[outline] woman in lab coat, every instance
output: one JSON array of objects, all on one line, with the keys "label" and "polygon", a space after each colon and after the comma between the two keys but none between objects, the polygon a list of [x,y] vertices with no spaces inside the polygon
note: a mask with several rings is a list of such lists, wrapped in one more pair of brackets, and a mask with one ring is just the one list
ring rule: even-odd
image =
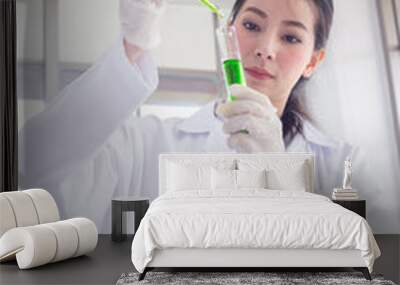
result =
[{"label": "woman in lab coat", "polygon": [[[230,91],[238,99],[233,102],[212,102],[187,119],[173,119],[161,120],[153,116],[137,117],[134,112],[156,89],[158,82],[157,69],[149,51],[160,43],[159,20],[165,7],[164,0],[120,0],[120,15],[122,36],[113,48],[100,60],[80,77],[69,85],[45,110],[25,125],[20,135],[22,161],[21,174],[24,187],[44,187],[54,195],[63,217],[84,216],[94,220],[100,232],[107,233],[111,228],[111,199],[116,196],[143,195],[152,199],[158,196],[158,155],[165,152],[272,152],[281,151],[314,152],[316,159],[316,193],[329,195],[333,187],[340,185],[340,172],[344,160],[351,153],[351,147],[344,143],[328,139],[313,126],[298,101],[297,90],[304,80],[310,76],[324,57],[324,48],[332,21],[333,8],[331,0],[298,1],[288,0],[237,0],[233,9],[231,23],[237,30],[248,87],[232,86]],[[245,128],[247,133],[239,132]]]}]

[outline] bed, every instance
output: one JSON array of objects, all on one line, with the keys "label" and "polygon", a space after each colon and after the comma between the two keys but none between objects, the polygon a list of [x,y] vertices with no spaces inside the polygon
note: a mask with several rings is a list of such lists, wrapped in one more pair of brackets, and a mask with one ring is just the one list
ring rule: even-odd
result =
[{"label": "bed", "polygon": [[143,279],[147,271],[157,268],[234,268],[244,272],[246,268],[297,267],[351,267],[363,272],[365,278],[370,280],[374,261],[379,256],[380,252],[368,223],[360,216],[334,203],[327,197],[314,193],[314,154],[304,153],[227,154],[199,154],[178,154],[161,154],[159,160],[159,197],[152,202],[135,235],[132,245],[132,261],[135,267],[140,273],[139,280]]}]

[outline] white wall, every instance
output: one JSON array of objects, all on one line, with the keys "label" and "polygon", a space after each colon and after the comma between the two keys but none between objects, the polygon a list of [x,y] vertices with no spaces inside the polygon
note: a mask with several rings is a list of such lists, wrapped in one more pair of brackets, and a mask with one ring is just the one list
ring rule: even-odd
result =
[{"label": "white wall", "polygon": [[43,48],[44,44],[43,29],[43,0],[19,0],[16,2],[17,10],[16,8],[17,16],[17,59],[30,61],[43,60]]},{"label": "white wall", "polygon": [[118,19],[118,1],[102,0],[59,0],[59,23],[60,27],[59,38],[59,53],[61,62],[78,63],[93,63],[96,59],[114,43],[118,35],[119,30]]},{"label": "white wall", "polygon": [[211,13],[200,6],[191,6],[187,5],[171,4],[168,8],[162,23],[162,36],[164,40],[161,45],[156,51],[156,55],[161,67],[176,68],[186,68],[190,69],[212,71],[216,69],[215,60],[214,37],[214,31]]},{"label": "white wall", "polygon": [[[87,64],[95,62],[115,41],[119,35],[118,0],[59,0],[59,54],[61,62]],[[159,48],[155,51],[156,57],[161,67],[191,69],[209,71],[215,70],[215,56],[212,17],[208,10],[199,5],[188,5],[176,3],[172,0],[162,21],[162,35],[164,40]],[[18,31],[20,47],[17,58],[32,61],[43,61],[43,0],[18,0]]]},{"label": "white wall", "polygon": [[355,161],[353,174],[355,187],[360,191],[361,197],[367,200],[367,217],[375,233],[400,233],[400,173],[398,149],[394,132],[395,126],[391,106],[389,90],[376,5],[375,1],[356,0],[348,1],[336,0],[335,5],[335,15],[333,28],[328,49],[328,59],[309,87],[307,98],[313,113],[320,123],[322,129],[333,137],[341,138],[355,146],[359,146],[359,154]]}]

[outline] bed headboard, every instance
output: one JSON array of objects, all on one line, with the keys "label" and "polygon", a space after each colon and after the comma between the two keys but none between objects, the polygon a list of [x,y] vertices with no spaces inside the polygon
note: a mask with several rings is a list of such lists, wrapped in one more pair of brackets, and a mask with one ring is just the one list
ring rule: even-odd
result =
[{"label": "bed headboard", "polygon": [[241,162],[249,164],[254,163],[260,163],[270,165],[286,165],[296,163],[305,163],[307,167],[304,187],[307,192],[314,192],[314,155],[311,153],[267,153],[247,154],[225,153],[166,153],[159,155],[159,195],[160,195],[166,192],[167,172],[168,163],[172,162],[183,165],[190,165],[195,166],[199,165],[206,166],[211,166],[216,168],[233,169],[237,169]]}]

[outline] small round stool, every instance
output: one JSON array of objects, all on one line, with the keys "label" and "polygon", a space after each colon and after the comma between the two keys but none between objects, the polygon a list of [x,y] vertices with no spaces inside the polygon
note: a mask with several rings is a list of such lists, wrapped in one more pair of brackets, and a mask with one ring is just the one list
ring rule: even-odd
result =
[{"label": "small round stool", "polygon": [[112,241],[122,241],[126,240],[127,236],[126,231],[126,212],[134,211],[134,231],[136,232],[142,219],[144,216],[149,206],[149,198],[145,197],[117,197],[112,199]]}]

